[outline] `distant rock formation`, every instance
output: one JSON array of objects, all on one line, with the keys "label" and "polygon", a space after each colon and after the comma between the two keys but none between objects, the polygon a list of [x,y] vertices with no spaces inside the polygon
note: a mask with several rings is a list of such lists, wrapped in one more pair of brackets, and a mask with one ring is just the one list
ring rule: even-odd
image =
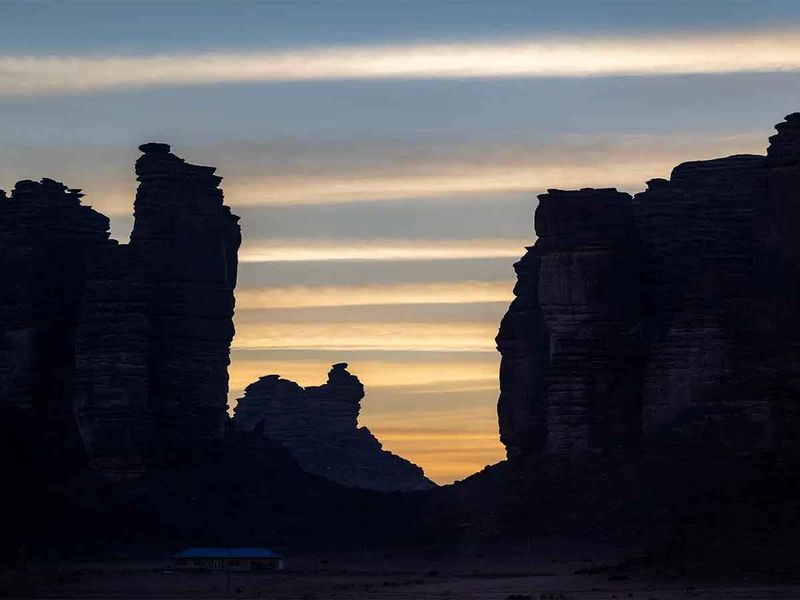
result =
[{"label": "distant rock formation", "polygon": [[549,192],[540,196],[535,225],[538,240],[515,266],[518,277],[514,299],[500,326],[497,343],[502,356],[498,410],[501,438],[510,457],[538,454],[573,455],[585,452],[604,452],[651,445],[702,448],[707,452],[747,453],[759,450],[783,453],[800,451],[800,243],[793,229],[800,220],[800,112],[777,126],[766,156],[743,155],[682,164],[673,170],[670,180],[655,179],[635,198],[612,189]]},{"label": "distant rock formation", "polygon": [[429,489],[435,486],[424,474],[422,468],[384,449],[367,427],[358,427],[357,420],[365,390],[358,378],[348,372],[346,363],[333,364],[324,385],[304,388],[277,375],[268,375],[249,385],[234,410],[233,423],[237,430],[248,431],[262,429],[264,435],[286,447],[305,470],[349,486],[385,491],[409,491]]},{"label": "distant rock formation", "polygon": [[234,331],[232,321],[237,270],[237,253],[241,240],[238,218],[225,206],[214,167],[194,166],[172,154],[168,145],[151,143],[140,146],[143,153],[135,165],[139,183],[135,203],[135,220],[130,243],[98,256],[90,272],[76,347],[75,410],[87,448],[96,466],[109,475],[125,476],[141,472],[150,460],[180,460],[225,435],[229,354]]}]

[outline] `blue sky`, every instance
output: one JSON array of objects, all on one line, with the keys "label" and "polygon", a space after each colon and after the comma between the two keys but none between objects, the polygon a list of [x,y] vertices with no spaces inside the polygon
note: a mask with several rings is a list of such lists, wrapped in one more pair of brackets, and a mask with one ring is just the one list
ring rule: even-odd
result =
[{"label": "blue sky", "polygon": [[138,2],[77,2],[66,0],[3,2],[4,35],[0,45],[5,51],[40,53],[68,51],[92,52],[98,49],[149,51],[235,47],[300,47],[320,44],[458,40],[560,33],[583,33],[670,30],[767,27],[786,23],[787,18],[797,18],[800,10],[793,0],[723,0],[709,1],[673,0],[666,2],[639,0],[608,1],[586,0],[558,1],[473,1],[381,0],[253,1],[229,0],[223,2],[146,0]]},{"label": "blue sky", "polygon": [[512,294],[514,260],[532,242],[535,195],[550,187],[615,186],[635,193],[652,177],[666,176],[677,162],[744,152],[763,152],[774,123],[800,107],[800,4],[795,1],[559,2],[61,2],[0,2],[3,34],[0,38],[0,188],[8,189],[19,179],[49,176],[86,190],[86,202],[111,216],[114,236],[124,241],[130,228],[138,144],[163,140],[188,161],[218,166],[228,202],[241,217],[244,237],[231,381],[231,401],[256,377],[274,372],[308,385],[322,382],[331,362],[347,361],[368,387],[361,418],[389,447],[420,463],[437,481],[453,481],[503,457],[496,433],[497,363],[493,337]]}]

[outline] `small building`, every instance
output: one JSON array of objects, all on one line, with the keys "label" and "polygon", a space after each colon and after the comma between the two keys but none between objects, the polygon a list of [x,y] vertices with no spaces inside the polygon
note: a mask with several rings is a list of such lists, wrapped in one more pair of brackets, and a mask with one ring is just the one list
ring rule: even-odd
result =
[{"label": "small building", "polygon": [[171,555],[171,567],[177,570],[214,570],[237,571],[277,571],[282,569],[284,565],[284,557],[266,548],[250,547],[218,548],[192,547]]}]

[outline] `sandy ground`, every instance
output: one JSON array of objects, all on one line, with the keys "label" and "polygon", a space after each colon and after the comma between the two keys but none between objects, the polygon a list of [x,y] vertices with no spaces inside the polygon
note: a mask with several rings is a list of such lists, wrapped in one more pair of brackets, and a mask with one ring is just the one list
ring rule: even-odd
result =
[{"label": "sandy ground", "polygon": [[289,557],[285,571],[274,574],[230,574],[215,572],[176,573],[166,569],[163,561],[82,563],[31,566],[23,573],[0,573],[0,593],[1,597],[175,599],[201,598],[330,599],[484,599],[488,600],[633,599],[639,600],[706,599],[800,599],[800,584],[774,584],[749,581],[742,577],[725,580],[689,580],[670,573],[615,566],[627,557],[610,547],[541,543],[514,547],[466,547],[393,550],[379,553],[370,552]]}]

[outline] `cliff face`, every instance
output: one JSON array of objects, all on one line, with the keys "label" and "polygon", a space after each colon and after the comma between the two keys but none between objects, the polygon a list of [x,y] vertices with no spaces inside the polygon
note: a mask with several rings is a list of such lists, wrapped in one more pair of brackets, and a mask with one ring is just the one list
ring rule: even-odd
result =
[{"label": "cliff face", "polygon": [[158,424],[157,443],[165,448],[190,447],[223,436],[227,404],[229,351],[234,332],[232,319],[238,260],[237,253],[242,239],[237,219],[223,203],[223,195],[218,186],[222,178],[214,175],[215,168],[188,164],[169,152],[169,145],[147,144],[141,147],[144,154],[135,165],[140,183],[135,200],[134,223],[130,245],[143,270],[143,277],[151,286],[151,301],[148,312],[151,334],[149,364],[149,403]]},{"label": "cliff face", "polygon": [[364,389],[358,378],[347,371],[345,363],[334,364],[328,375],[328,381],[323,385],[304,388],[277,375],[267,375],[246,388],[244,397],[238,400],[233,420],[236,429],[242,431],[262,430],[265,436],[287,448],[305,470],[349,486],[385,491],[409,491],[427,489],[435,486],[425,477],[421,468],[406,460],[383,449],[380,443],[366,427],[358,427],[357,420]]},{"label": "cliff face", "polygon": [[514,293],[515,297],[502,320],[496,342],[501,355],[500,374],[500,395],[498,405],[500,437],[510,456],[531,454],[543,450],[546,437],[545,371],[549,360],[549,333],[544,322],[543,312],[539,300],[539,276],[541,264],[541,256],[538,248],[530,247],[520,261],[514,264],[517,277]]},{"label": "cliff face", "polygon": [[49,179],[18,182],[8,198],[0,192],[0,371],[0,405],[4,413],[15,413],[20,423],[25,423],[33,438],[29,441],[37,454],[57,472],[60,465],[74,465],[82,460],[82,449],[73,414],[71,383],[75,365],[74,352],[77,325],[85,289],[85,275],[93,251],[111,251],[115,242],[109,241],[109,220],[80,202],[81,192]]},{"label": "cliff face", "polygon": [[797,398],[800,387],[800,317],[800,238],[797,234],[796,225],[800,220],[800,112],[786,116],[786,121],[776,126],[778,133],[770,138],[770,145],[767,152],[767,194],[757,210],[756,234],[759,241],[758,284],[763,291],[756,305],[760,319],[760,343],[765,364],[762,368],[770,378],[770,386],[767,392],[771,408],[775,416],[773,434],[778,447],[800,455],[800,403]]},{"label": "cliff face", "polygon": [[502,323],[497,340],[502,355],[500,403],[501,437],[511,455],[541,451],[567,453],[625,443],[636,436],[637,418],[629,399],[637,380],[625,367],[638,337],[629,330],[637,317],[636,259],[630,196],[610,189],[570,191],[551,190],[541,197],[535,220],[539,239],[515,267],[518,274],[516,297]]},{"label": "cliff face", "polygon": [[54,474],[60,464],[85,465],[87,460],[108,476],[140,474],[152,460],[182,459],[223,435],[226,422],[227,369],[233,330],[232,319],[240,234],[238,220],[224,204],[213,168],[191,165],[171,153],[165,144],[146,144],[135,168],[140,182],[135,205],[135,222],[131,243],[123,246],[109,239],[109,219],[79,202],[82,194],[52,180],[18,182],[10,197],[0,193],[0,321],[0,412],[25,426],[38,459]]},{"label": "cliff face", "polygon": [[538,241],[515,267],[519,276],[514,298],[496,339],[502,356],[499,412],[501,437],[510,457],[540,453],[571,455],[589,451],[602,452],[664,442],[723,451],[786,450],[798,446],[800,311],[800,244],[791,232],[800,210],[800,113],[777,126],[766,157],[746,155],[682,164],[674,169],[669,180],[653,180],[633,199],[614,190],[551,191],[541,197],[535,220]]},{"label": "cliff face", "polygon": [[182,459],[223,436],[226,419],[229,350],[234,331],[232,322],[237,265],[237,252],[241,239],[237,219],[224,204],[215,168],[191,165],[171,153],[165,144],[144,144],[136,167],[139,183],[134,210],[135,221],[130,243],[98,257],[89,275],[76,352],[75,408],[86,445],[96,466],[110,475],[124,476],[141,472],[150,460]]},{"label": "cliff face", "polygon": [[567,453],[624,444],[635,435],[636,421],[628,399],[636,383],[629,365],[631,347],[637,343],[630,327],[637,317],[636,304],[638,289],[635,278],[634,234],[629,195],[612,190],[584,190],[573,192],[551,191],[540,198],[541,204],[536,216],[536,227],[541,236],[536,248],[541,254],[539,278],[539,303],[549,338],[549,360],[544,375],[544,386],[547,391],[545,410],[547,429],[545,451]]},{"label": "cliff face", "polygon": [[767,170],[762,156],[734,156],[724,159],[687,163],[674,168],[669,182],[652,182],[649,190],[635,196],[634,209],[642,243],[645,318],[642,323],[647,339],[641,402],[644,434],[671,433],[688,441],[719,449],[728,447],[742,450],[772,445],[769,406],[764,395],[766,380],[758,371],[763,358],[759,356],[758,318],[754,308],[762,292],[755,266],[759,251],[754,229],[756,208],[765,196]]}]

